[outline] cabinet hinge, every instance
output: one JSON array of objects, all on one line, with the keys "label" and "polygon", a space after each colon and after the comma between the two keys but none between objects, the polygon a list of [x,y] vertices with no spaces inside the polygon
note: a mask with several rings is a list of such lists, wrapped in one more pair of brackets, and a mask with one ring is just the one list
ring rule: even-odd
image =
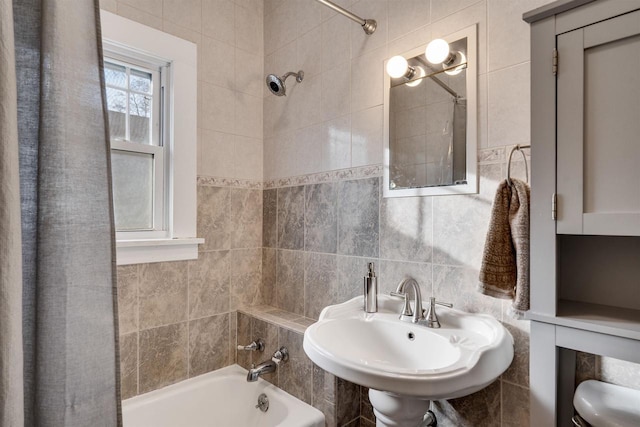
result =
[{"label": "cabinet hinge", "polygon": [[553,50],[552,57],[552,69],[553,75],[557,75],[558,69],[558,51],[555,47]]},{"label": "cabinet hinge", "polygon": [[554,222],[557,218],[557,195],[558,194],[554,193],[552,195],[551,207],[552,205],[552,220],[554,220]]}]

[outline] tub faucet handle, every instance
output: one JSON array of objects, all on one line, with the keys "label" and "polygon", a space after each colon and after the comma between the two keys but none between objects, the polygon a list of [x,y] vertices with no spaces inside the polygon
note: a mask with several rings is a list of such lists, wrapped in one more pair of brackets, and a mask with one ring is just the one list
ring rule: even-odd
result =
[{"label": "tub faucet handle", "polygon": [[289,358],[289,354],[287,348],[283,346],[273,354],[272,361],[277,365],[282,362],[287,362]]},{"label": "tub faucet handle", "polygon": [[240,345],[237,346],[237,350],[242,351],[260,351],[260,352],[264,351],[265,345],[264,346],[264,341],[260,338],[259,338],[247,345],[246,346]]}]

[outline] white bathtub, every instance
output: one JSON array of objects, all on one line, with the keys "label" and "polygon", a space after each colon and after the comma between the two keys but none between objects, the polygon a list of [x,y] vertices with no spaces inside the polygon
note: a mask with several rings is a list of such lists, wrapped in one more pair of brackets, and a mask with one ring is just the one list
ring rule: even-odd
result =
[{"label": "white bathtub", "polygon": [[[283,427],[325,427],[325,416],[319,411],[260,378],[257,382],[250,383],[246,381],[246,370],[237,365],[232,365],[188,380],[123,401],[123,419],[124,427]],[[260,393],[266,393],[270,403],[268,411],[263,412],[255,407]]]}]

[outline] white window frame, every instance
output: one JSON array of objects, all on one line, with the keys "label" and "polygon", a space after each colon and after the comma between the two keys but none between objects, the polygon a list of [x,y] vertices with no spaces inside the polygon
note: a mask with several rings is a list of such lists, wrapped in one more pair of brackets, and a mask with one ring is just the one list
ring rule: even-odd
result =
[{"label": "white window frame", "polygon": [[[163,143],[166,158],[162,160],[166,166],[163,179],[167,189],[164,193],[164,231],[159,233],[147,232],[119,232],[116,237],[117,265],[180,260],[197,259],[197,247],[205,241],[196,237],[197,197],[196,193],[197,135],[197,46],[190,42],[105,11],[101,9],[102,36],[105,53],[135,52],[137,58],[145,58],[151,63],[168,63],[166,76],[171,82],[165,95],[165,120],[163,132],[166,137]],[[112,145],[114,149],[122,149],[117,142]],[[124,148],[129,143],[122,143]]]}]

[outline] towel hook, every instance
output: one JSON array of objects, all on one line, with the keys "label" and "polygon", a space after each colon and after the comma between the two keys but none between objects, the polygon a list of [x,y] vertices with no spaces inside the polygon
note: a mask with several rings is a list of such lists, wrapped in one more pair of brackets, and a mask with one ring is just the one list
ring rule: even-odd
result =
[{"label": "towel hook", "polygon": [[529,148],[532,146],[528,145],[520,145],[518,144],[513,147],[510,152],[508,160],[507,171],[507,177],[506,179],[509,186],[513,185],[512,184],[510,174],[510,170],[511,166],[512,156],[515,151],[519,151],[522,155],[524,161],[526,182],[527,184],[529,183],[528,178],[528,167],[526,157],[522,149]]}]

